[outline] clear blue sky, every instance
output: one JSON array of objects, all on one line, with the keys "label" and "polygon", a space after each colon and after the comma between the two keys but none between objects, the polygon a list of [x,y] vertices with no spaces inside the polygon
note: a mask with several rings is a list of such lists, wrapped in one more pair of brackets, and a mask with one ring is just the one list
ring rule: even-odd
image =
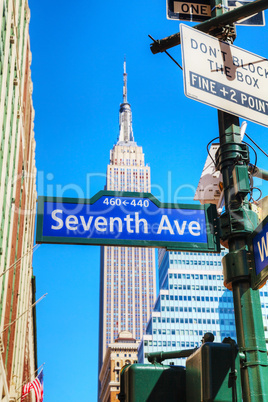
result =
[{"label": "clear blue sky", "polygon": [[[75,197],[89,197],[104,188],[106,167],[109,161],[109,152],[118,137],[118,111],[122,96],[123,59],[126,55],[128,78],[128,99],[132,106],[134,135],[138,144],[144,147],[146,162],[151,163],[152,193],[162,201],[191,203],[206,157],[206,144],[218,134],[217,111],[213,108],[186,98],[183,91],[183,72],[164,54],[153,55],[150,51],[148,33],[157,39],[179,32],[179,22],[166,20],[165,0],[96,2],[86,0],[28,1],[31,11],[30,34],[32,57],[33,98],[35,113],[36,160],[38,172],[37,186],[39,195],[59,195]],[[45,362],[44,373],[45,401],[52,402],[94,401],[97,397],[98,307],[99,301],[99,247],[87,246],[41,245],[34,253],[33,267],[37,280],[37,298],[48,292],[46,298],[37,306],[38,324],[38,353],[39,365]],[[238,27],[236,45],[268,58],[268,27]],[[267,151],[267,128],[249,122],[247,132]],[[179,46],[169,50],[176,60],[181,61],[181,50]],[[258,165],[267,169],[267,158],[258,152]],[[267,194],[267,187],[258,181],[257,185]]]}]

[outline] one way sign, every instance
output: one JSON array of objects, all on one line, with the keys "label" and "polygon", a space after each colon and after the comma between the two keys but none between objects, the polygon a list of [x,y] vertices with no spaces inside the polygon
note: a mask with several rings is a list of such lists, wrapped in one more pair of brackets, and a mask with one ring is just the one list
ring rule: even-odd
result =
[{"label": "one way sign", "polygon": [[[193,21],[200,22],[205,21],[211,18],[211,9],[210,0],[195,0],[191,1],[175,0],[167,0],[167,19],[179,20],[186,21]],[[263,11],[252,16],[238,22],[237,25],[258,26],[265,26],[264,13]],[[250,3],[250,1],[244,1],[228,0],[228,11],[232,10]]]},{"label": "one way sign", "polygon": [[210,0],[195,0],[191,1],[171,0],[167,0],[167,19],[174,19],[188,21],[195,21],[200,22],[205,21],[211,18],[211,11]]}]

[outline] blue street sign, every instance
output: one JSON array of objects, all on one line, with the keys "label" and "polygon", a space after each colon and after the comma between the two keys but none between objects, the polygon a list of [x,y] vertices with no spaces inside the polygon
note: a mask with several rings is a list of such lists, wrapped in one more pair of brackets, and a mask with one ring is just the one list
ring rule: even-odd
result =
[{"label": "blue street sign", "polygon": [[263,285],[268,278],[268,217],[266,217],[262,223],[258,226],[251,236],[250,241],[251,242],[250,247],[254,257],[254,269],[252,273],[252,283],[253,281],[252,288],[257,289]]},{"label": "blue street sign", "polygon": [[163,247],[169,249],[194,250],[219,252],[219,244],[217,227],[216,210],[214,205],[196,205],[162,204],[149,193],[130,193],[126,192],[120,193],[108,191],[101,191],[89,200],[49,197],[38,197],[37,243],[91,244],[106,245],[154,247]]},{"label": "blue street sign", "polygon": [[256,274],[258,275],[259,273],[265,269],[268,264],[268,222],[263,228],[263,229],[258,235],[257,234],[253,240],[254,259],[255,259]]}]

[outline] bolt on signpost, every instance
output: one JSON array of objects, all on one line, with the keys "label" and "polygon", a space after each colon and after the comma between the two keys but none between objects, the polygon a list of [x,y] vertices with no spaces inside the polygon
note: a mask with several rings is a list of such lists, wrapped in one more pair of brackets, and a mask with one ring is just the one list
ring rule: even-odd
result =
[{"label": "bolt on signpost", "polygon": [[[248,174],[249,153],[247,145],[241,142],[239,118],[231,113],[241,115],[236,108],[224,108],[219,104],[215,106],[227,111],[218,110],[220,147],[216,155],[216,166],[222,172],[225,203],[225,211],[220,218],[222,240],[228,243],[229,252],[223,259],[224,285],[233,292],[234,308],[238,345],[241,358],[240,373],[241,377],[243,401],[268,401],[268,371],[267,354],[259,293],[258,289],[267,277],[267,267],[256,276],[252,271],[253,267],[257,265],[250,241],[257,235],[253,232],[257,225],[257,216],[250,208],[248,197],[250,190]],[[196,30],[209,33],[219,39],[232,43],[235,38],[235,27],[231,24],[238,20],[268,8],[268,0],[258,0],[229,12],[225,0],[211,0],[211,19],[196,25],[192,31]],[[190,97],[186,90],[191,86],[196,88],[198,79],[206,83],[214,94],[227,88],[220,83],[209,79],[203,76],[187,71],[187,79],[184,65],[185,94]],[[169,48],[181,43],[181,34],[176,34],[169,37],[155,42],[150,46],[153,53],[162,52]],[[259,123],[268,126],[267,117],[260,117]],[[239,94],[241,98],[245,99],[246,94],[233,89],[233,93]],[[202,102],[210,104],[204,93]],[[188,35],[188,48],[185,44],[185,52],[190,48]],[[199,100],[196,91],[193,97]],[[252,95],[251,99],[258,99]],[[257,233],[263,229],[256,229]],[[259,237],[255,237],[255,242]]]}]

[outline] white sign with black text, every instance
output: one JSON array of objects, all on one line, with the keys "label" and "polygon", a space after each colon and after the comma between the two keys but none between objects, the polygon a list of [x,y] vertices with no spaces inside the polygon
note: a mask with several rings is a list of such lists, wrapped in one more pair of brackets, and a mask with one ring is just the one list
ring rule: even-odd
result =
[{"label": "white sign with black text", "polygon": [[268,60],[245,50],[221,41],[213,37],[188,26],[181,24],[180,27],[182,52],[184,83],[184,90],[186,96],[219,109],[233,114],[263,125],[268,127]]},{"label": "white sign with black text", "polygon": [[211,16],[211,9],[210,0],[194,0],[189,2],[188,0],[185,1],[181,0],[167,0],[167,19],[174,19],[188,21],[195,21],[200,22],[208,20]]}]

